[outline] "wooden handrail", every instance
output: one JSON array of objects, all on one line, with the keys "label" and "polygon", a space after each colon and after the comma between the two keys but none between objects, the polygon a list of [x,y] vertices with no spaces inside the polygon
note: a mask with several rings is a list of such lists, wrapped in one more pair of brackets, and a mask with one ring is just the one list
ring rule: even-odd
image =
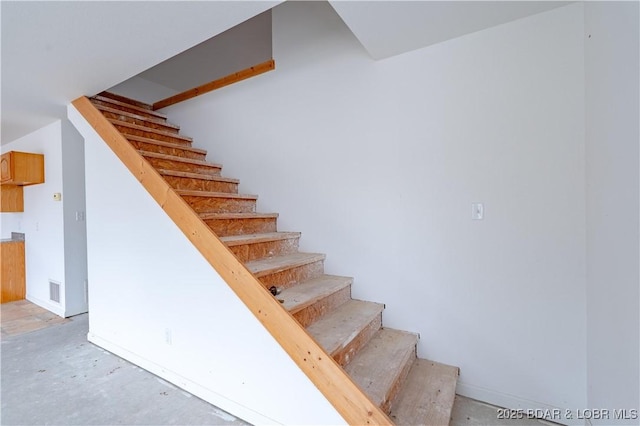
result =
[{"label": "wooden handrail", "polygon": [[226,76],[185,91],[161,100],[153,104],[152,109],[156,110],[184,101],[200,95],[249,78],[275,69],[275,61],[271,59],[267,61]]},{"label": "wooden handrail", "polygon": [[241,300],[346,421],[352,425],[364,425],[369,424],[394,425],[388,416],[375,404],[368,397],[336,362],[271,294],[262,284],[235,256],[206,224],[147,161],[143,158],[127,140],[91,103],[87,97],[80,97],[71,103],[75,107],[137,179]]}]

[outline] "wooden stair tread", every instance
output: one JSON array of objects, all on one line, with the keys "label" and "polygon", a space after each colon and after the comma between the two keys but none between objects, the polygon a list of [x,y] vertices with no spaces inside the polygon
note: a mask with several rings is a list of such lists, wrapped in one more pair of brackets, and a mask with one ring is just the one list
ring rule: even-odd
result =
[{"label": "wooden stair tread", "polygon": [[150,114],[159,118],[166,119],[167,117],[165,114],[155,111],[137,106],[100,95],[97,95],[92,98],[97,100],[115,105],[126,107],[139,111],[146,114]]},{"label": "wooden stair tread", "polygon": [[253,212],[249,213],[199,213],[200,218],[204,220],[211,219],[250,219],[254,218],[263,219],[274,219],[278,218],[278,213],[260,213]]},{"label": "wooden stair tread", "polygon": [[258,277],[261,277],[290,269],[295,267],[302,266],[319,261],[323,261],[326,257],[326,254],[312,253],[304,253],[299,252],[285,255],[251,261],[246,263],[245,265],[252,273]]},{"label": "wooden stair tread", "polygon": [[309,280],[287,289],[283,290],[277,298],[284,300],[283,307],[293,314],[313,304],[318,300],[346,287],[353,283],[353,278],[347,277],[327,275],[322,276]]},{"label": "wooden stair tread", "polygon": [[221,192],[202,191],[196,190],[176,190],[176,194],[177,193],[182,196],[193,197],[219,198],[240,199],[253,200],[257,200],[258,196],[254,195],[241,194]]},{"label": "wooden stair tread", "polygon": [[[99,104],[96,104],[95,107],[99,110],[103,112],[108,112],[125,116],[134,119],[142,121],[154,123],[160,125],[178,130],[180,129],[180,126],[169,122],[162,118],[158,117],[155,118],[126,111],[120,109],[114,108]],[[148,114],[151,111],[147,111]]]},{"label": "wooden stair tread", "polygon": [[175,139],[183,140],[187,142],[192,142],[192,138],[178,134],[164,131],[157,129],[149,127],[143,126],[120,120],[113,119],[111,118],[107,118],[108,121],[115,125],[132,129],[139,130],[144,132],[156,134],[168,137]]},{"label": "wooden stair tread", "polygon": [[352,340],[356,337],[359,331],[367,327],[375,317],[380,316],[385,306],[377,303],[357,300],[351,300],[338,307],[321,319],[310,325],[307,330],[326,351],[332,355],[342,349]]},{"label": "wooden stair tread", "polygon": [[[301,234],[296,232],[276,232],[276,229],[253,229],[241,235],[235,235],[231,236],[227,235],[221,237],[221,239],[240,261],[244,263],[260,259],[268,258],[298,252],[299,248],[299,241]],[[279,287],[283,288],[282,283]]]},{"label": "wooden stair tread", "polygon": [[170,155],[157,153],[149,151],[138,150],[139,153],[145,157],[149,157],[167,160],[180,162],[198,165],[204,166],[208,166],[216,168],[222,168],[222,165],[205,161]]},{"label": "wooden stair tread", "polygon": [[417,359],[414,363],[403,387],[392,406],[390,416],[396,424],[445,426],[449,424],[455,397],[455,390],[459,372],[459,368],[423,359]]},{"label": "wooden stair tread", "polygon": [[130,141],[136,141],[145,143],[158,145],[167,147],[172,148],[184,150],[206,155],[208,150],[193,147],[185,145],[173,143],[165,141],[133,135],[125,135],[125,138]]},{"label": "wooden stair tread", "polygon": [[295,238],[299,238],[302,233],[296,232],[274,232],[270,233],[253,234],[229,236],[219,238],[228,246],[231,247],[239,245],[252,244]]},{"label": "wooden stair tread", "polygon": [[153,105],[140,101],[121,95],[112,92],[104,91],[98,94],[101,96],[112,99],[131,105],[137,106],[149,110],[153,110]]},{"label": "wooden stair tread", "polygon": [[234,183],[240,183],[239,179],[229,178],[225,177],[208,175],[199,173],[190,172],[178,171],[163,169],[156,170],[163,176],[167,176],[182,177],[194,179],[199,179],[215,181]]},{"label": "wooden stair tread", "polygon": [[397,391],[415,358],[417,335],[402,331],[390,329],[380,329],[344,369],[352,378],[378,406],[388,405],[390,400]]}]

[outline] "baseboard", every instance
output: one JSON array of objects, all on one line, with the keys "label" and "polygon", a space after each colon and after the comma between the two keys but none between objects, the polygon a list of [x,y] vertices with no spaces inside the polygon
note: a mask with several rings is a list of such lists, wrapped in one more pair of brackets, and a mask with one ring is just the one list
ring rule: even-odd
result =
[{"label": "baseboard", "polygon": [[486,402],[496,406],[511,409],[512,413],[496,413],[501,414],[512,415],[512,417],[525,416],[531,415],[548,422],[566,425],[585,425],[584,419],[576,419],[576,410],[570,410],[552,406],[539,402],[525,399],[512,395],[502,393],[476,386],[458,382],[456,389],[456,393],[460,395],[480,401]]},{"label": "baseboard", "polygon": [[61,305],[44,300],[38,298],[33,296],[34,295],[27,294],[25,299],[65,319],[65,313],[64,309]]},{"label": "baseboard", "polygon": [[125,349],[120,346],[89,332],[86,336],[90,342],[122,358],[159,377],[213,405],[232,414],[232,415],[252,424],[281,424],[271,418],[267,417],[221,395],[190,380],[179,374]]}]

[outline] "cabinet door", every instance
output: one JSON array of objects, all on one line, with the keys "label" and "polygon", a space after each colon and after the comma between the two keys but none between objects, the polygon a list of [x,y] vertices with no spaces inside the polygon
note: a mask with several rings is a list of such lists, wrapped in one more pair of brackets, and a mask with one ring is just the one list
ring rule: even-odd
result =
[{"label": "cabinet door", "polygon": [[4,303],[24,299],[26,292],[25,255],[24,242],[6,242],[0,244],[1,273],[0,286],[0,303]]},{"label": "cabinet door", "polygon": [[15,185],[0,185],[0,212],[24,212],[24,202],[23,187]]},{"label": "cabinet door", "polygon": [[12,176],[11,171],[11,152],[2,155],[0,159],[0,181],[3,182],[10,180]]},{"label": "cabinet door", "polygon": [[30,185],[44,183],[44,156],[41,154],[29,153],[16,151],[12,151],[2,155],[0,161],[0,183],[4,184],[19,185]]}]

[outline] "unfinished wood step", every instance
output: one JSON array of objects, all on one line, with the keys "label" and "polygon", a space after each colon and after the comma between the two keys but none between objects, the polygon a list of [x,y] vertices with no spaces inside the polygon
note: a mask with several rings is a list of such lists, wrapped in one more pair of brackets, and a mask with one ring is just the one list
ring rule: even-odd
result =
[{"label": "unfinished wood step", "polygon": [[403,331],[388,329],[380,329],[344,369],[369,397],[374,402],[384,411],[388,413],[392,403],[403,385],[416,356],[417,335]]},{"label": "unfinished wood step", "polygon": [[327,314],[322,318],[310,325],[307,330],[326,351],[342,366],[348,364],[362,347],[366,345],[376,332],[381,328],[383,305],[376,303],[357,300],[349,300]]},{"label": "unfinished wood step", "polygon": [[256,209],[256,202],[258,197],[254,195],[234,194],[229,193],[211,192],[188,190],[178,190],[177,193],[198,213],[253,213]]},{"label": "unfinished wood step", "polygon": [[217,192],[238,193],[239,180],[220,176],[214,176],[203,174],[178,171],[172,170],[158,169],[158,171],[173,188],[180,190],[197,190]]},{"label": "unfinished wood step", "polygon": [[143,102],[121,95],[112,92],[104,91],[97,95],[107,98],[131,105],[148,110],[152,110],[152,105]]},{"label": "unfinished wood step", "polygon": [[118,120],[108,118],[108,121],[112,123],[116,128],[119,131],[125,135],[132,135],[144,137],[177,144],[187,145],[191,146],[192,140],[190,137],[183,136],[175,133],[167,132]]},{"label": "unfinished wood step", "polygon": [[166,120],[167,116],[164,114],[157,112],[126,103],[98,95],[96,95],[89,100],[95,105],[101,105],[145,116],[150,117],[162,119]]},{"label": "unfinished wood step", "polygon": [[173,133],[179,133],[179,126],[166,122],[166,120],[154,117],[145,116],[143,115],[125,111],[103,105],[95,105],[98,110],[100,110],[105,117],[122,121],[125,121],[143,126],[157,129]]},{"label": "unfinished wood step", "polygon": [[251,234],[273,232],[277,232],[277,223],[278,213],[227,213],[223,214],[215,213],[204,213],[199,215],[203,221],[220,237],[225,236]]},{"label": "unfinished wood step", "polygon": [[328,275],[321,276],[284,290],[276,297],[284,301],[283,305],[300,323],[305,328],[329,312],[351,299],[351,286],[353,279],[349,277],[345,277]]},{"label": "unfinished wood step", "polygon": [[145,157],[150,164],[157,169],[165,169],[178,171],[193,172],[214,176],[220,176],[222,166],[218,164],[210,163],[203,161],[180,157],[139,150],[138,152]]},{"label": "unfinished wood step", "polygon": [[207,151],[202,149],[194,148],[186,145],[156,140],[154,139],[130,135],[124,135],[136,149],[148,152],[154,152],[167,155],[194,159],[202,161],[206,160]]},{"label": "unfinished wood step", "polygon": [[258,259],[272,257],[297,252],[299,239],[301,234],[296,232],[277,232],[273,233],[267,233],[222,237],[221,239],[242,262],[246,262]]},{"label": "unfinished wood step", "polygon": [[449,425],[455,397],[455,392],[459,371],[457,367],[446,365],[423,359],[417,359],[413,364],[405,383],[392,406],[390,417],[397,425],[423,425],[444,426]]},{"label": "unfinished wood step", "polygon": [[270,258],[255,260],[244,264],[267,288],[274,286],[284,289],[291,287],[297,284],[322,275],[324,271],[324,261],[326,257],[324,254],[316,253],[301,253],[299,252]]}]

